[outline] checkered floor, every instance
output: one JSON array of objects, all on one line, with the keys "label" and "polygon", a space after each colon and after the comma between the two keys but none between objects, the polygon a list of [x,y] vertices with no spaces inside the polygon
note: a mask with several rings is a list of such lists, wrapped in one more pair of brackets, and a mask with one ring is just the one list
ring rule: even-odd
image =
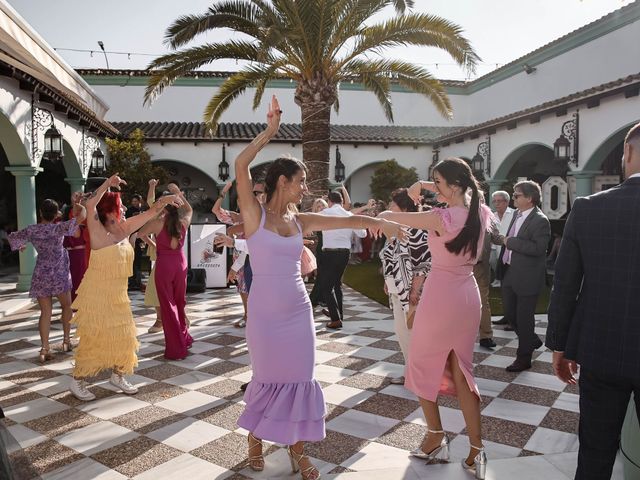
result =
[{"label": "checkered floor", "polygon": [[[164,361],[162,334],[146,334],[155,317],[154,311],[143,306],[141,293],[130,294],[141,343],[139,368],[130,380],[141,389],[135,397],[116,393],[105,375],[96,379],[92,388],[99,400],[83,404],[67,392],[73,360],[70,354],[57,353],[54,360],[41,366],[38,362],[37,307],[3,319],[0,325],[0,403],[7,417],[3,422],[22,447],[24,456],[45,479],[148,479],[173,478],[177,474],[194,479],[292,478],[284,449],[274,444],[268,449],[265,472],[257,474],[246,467],[246,433],[237,427],[236,420],[243,408],[240,385],[252,378],[243,330],[232,326],[241,315],[242,307],[234,289],[188,295],[188,311],[195,340],[190,356],[182,361]],[[456,464],[427,466],[407,454],[419,444],[427,428],[415,397],[401,386],[390,385],[389,378],[403,374],[402,356],[394,334],[391,311],[347,288],[345,294],[345,328],[339,332],[325,331],[322,314],[317,312],[317,380],[322,383],[328,408],[326,440],[305,448],[326,478],[393,478],[392,471],[405,473],[397,478],[471,478]],[[475,352],[475,374],[482,394],[483,434],[490,463],[489,478],[515,478],[515,464],[504,463],[500,472],[491,468],[501,465],[497,460],[522,457],[517,470],[520,478],[567,479],[573,472],[577,447],[578,397],[576,387],[564,385],[552,375],[550,351],[537,351],[532,370],[515,375],[503,369],[515,358],[515,334],[499,329],[494,332],[498,346],[493,353],[478,346]],[[450,432],[453,459],[463,458],[469,448],[463,418],[455,399],[442,397],[441,412],[445,429]],[[59,322],[52,329],[52,344],[62,341]],[[546,324],[541,316],[535,330],[543,337]],[[534,476],[522,476],[521,468],[530,469]]]}]

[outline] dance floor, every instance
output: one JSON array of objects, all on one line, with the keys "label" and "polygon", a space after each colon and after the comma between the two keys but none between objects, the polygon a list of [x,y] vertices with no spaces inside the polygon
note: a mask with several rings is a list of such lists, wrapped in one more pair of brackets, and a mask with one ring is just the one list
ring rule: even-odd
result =
[{"label": "dance floor", "polygon": [[[57,352],[54,360],[41,366],[38,361],[37,307],[0,319],[0,403],[7,417],[3,422],[22,447],[23,458],[45,479],[189,479],[217,479],[298,478],[290,473],[286,450],[275,444],[266,449],[266,469],[261,474],[249,470],[246,463],[246,432],[237,427],[236,420],[243,408],[240,385],[252,378],[243,330],[232,327],[242,310],[239,298],[231,288],[188,296],[188,310],[195,342],[188,358],[182,361],[163,360],[163,335],[145,333],[155,317],[154,310],[144,307],[141,293],[130,294],[141,345],[139,366],[131,380],[140,390],[134,397],[116,393],[105,375],[95,379],[92,389],[98,400],[83,404],[67,392],[72,366],[72,355]],[[316,378],[323,386],[328,409],[326,440],[305,448],[325,478],[359,479],[472,478],[455,463],[467,453],[468,443],[462,414],[454,398],[441,397],[443,423],[452,440],[452,463],[427,466],[407,453],[418,445],[427,430],[416,398],[401,386],[390,385],[389,378],[403,374],[402,356],[393,331],[391,311],[347,288],[345,292],[345,328],[337,333],[323,329],[324,316],[317,310]],[[517,374],[503,369],[514,360],[516,343],[514,333],[499,329],[494,332],[498,347],[492,352],[477,346],[474,356],[475,373],[482,395],[482,421],[489,466],[487,479],[572,479],[578,444],[578,389],[562,383],[553,376],[550,351],[536,351],[532,370]],[[60,323],[55,323],[52,332],[52,344],[61,343]],[[546,318],[540,315],[536,330],[542,337],[545,332]]]}]

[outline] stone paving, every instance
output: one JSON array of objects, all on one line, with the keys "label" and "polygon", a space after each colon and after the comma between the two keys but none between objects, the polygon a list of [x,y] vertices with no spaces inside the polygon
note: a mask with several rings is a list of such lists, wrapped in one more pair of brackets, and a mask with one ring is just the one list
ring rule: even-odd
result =
[{"label": "stone paving", "polygon": [[[95,379],[92,390],[99,400],[82,404],[67,392],[72,364],[72,354],[56,353],[54,360],[43,365],[38,362],[37,306],[9,315],[0,321],[0,404],[6,413],[5,425],[24,450],[19,451],[43,479],[163,479],[180,475],[191,480],[223,478],[235,479],[300,478],[290,473],[286,450],[275,444],[268,447],[265,472],[255,473],[246,467],[246,432],[235,425],[243,406],[240,385],[252,378],[243,330],[231,325],[242,314],[241,302],[233,288],[188,295],[188,312],[195,341],[189,357],[181,362],[163,359],[163,335],[146,333],[156,314],[144,306],[142,293],[130,294],[141,344],[140,365],[131,380],[140,390],[134,397],[116,393],[105,375]],[[323,314],[316,312],[317,330],[316,377],[323,387],[328,409],[326,440],[305,448],[325,478],[361,479],[473,478],[456,463],[468,452],[463,416],[454,398],[440,397],[442,421],[451,438],[451,464],[429,465],[409,457],[408,451],[418,446],[427,428],[415,396],[400,386],[389,384],[389,378],[403,374],[402,356],[394,332],[390,310],[347,288],[345,292],[345,327],[339,333],[323,329]],[[503,370],[513,360],[516,346],[515,334],[499,329],[494,332],[498,347],[492,352],[477,346],[474,356],[475,373],[482,396],[482,424],[489,464],[487,479],[572,479],[578,444],[578,389],[562,383],[553,376],[549,350],[536,351],[532,369],[518,374]],[[56,322],[52,328],[52,346],[61,341],[61,325]],[[545,316],[539,316],[536,330],[543,338],[546,325]],[[619,464],[613,478],[621,478]]]}]

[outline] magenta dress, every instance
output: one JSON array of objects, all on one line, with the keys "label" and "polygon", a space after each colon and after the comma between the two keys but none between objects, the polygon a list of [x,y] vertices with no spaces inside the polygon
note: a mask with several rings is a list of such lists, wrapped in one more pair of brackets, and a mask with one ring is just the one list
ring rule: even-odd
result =
[{"label": "magenta dress", "polygon": [[[75,301],[77,295],[76,292],[87,269],[88,264],[85,249],[87,248],[84,236],[81,232],[80,237],[66,236],[65,235],[63,245],[67,252],[69,257],[71,278],[72,280],[72,288],[71,293],[72,297],[72,301]],[[81,225],[77,227],[83,230],[87,226]]]},{"label": "magenta dress", "polygon": [[[480,396],[473,374],[473,351],[481,317],[481,301],[478,287],[472,269],[477,260],[468,254],[455,255],[447,250],[445,244],[456,237],[464,227],[468,214],[468,209],[460,207],[444,208],[436,208],[431,211],[441,216],[445,231],[440,237],[433,231],[429,231],[428,243],[432,258],[431,270],[425,281],[423,291],[416,311],[409,349],[409,360],[406,370],[405,386],[419,397],[435,402],[439,393],[455,396],[456,392],[451,374],[446,362],[450,352],[454,352],[471,391]],[[483,228],[486,228],[487,214],[482,206]],[[480,235],[481,244],[485,235]],[[483,247],[480,243],[478,251]]]},{"label": "magenta dress", "polygon": [[19,231],[9,234],[9,242],[12,250],[16,250],[24,246],[29,242],[33,244],[38,254],[33,274],[29,293],[31,298],[52,297],[72,290],[72,284],[69,263],[69,256],[63,246],[63,237],[73,235],[77,227],[76,219],[57,223],[31,225]]},{"label": "magenta dress", "polygon": [[173,360],[180,360],[186,357],[193,341],[188,331],[185,314],[187,262],[183,251],[186,229],[182,226],[180,240],[176,249],[171,249],[171,239],[164,225],[161,231],[156,238],[157,261],[155,267],[155,283],[160,306],[165,342],[165,358]]},{"label": "magenta dress", "polygon": [[254,433],[255,437],[282,444],[291,445],[299,441],[319,441],[325,437],[325,405],[321,387],[314,377],[315,351],[315,333],[311,304],[300,271],[303,238],[301,232],[287,238],[264,228],[265,214],[263,209],[259,229],[247,240],[251,256],[253,279],[248,301],[248,317],[246,335],[253,372],[253,377],[244,395],[245,409],[238,421],[238,425]]}]

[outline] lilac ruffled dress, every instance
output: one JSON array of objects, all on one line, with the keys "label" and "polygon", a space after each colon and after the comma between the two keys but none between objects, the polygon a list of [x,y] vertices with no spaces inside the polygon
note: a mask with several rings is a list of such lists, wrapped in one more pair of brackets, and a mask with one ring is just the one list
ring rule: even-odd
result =
[{"label": "lilac ruffled dress", "polygon": [[237,424],[253,433],[256,437],[289,446],[299,441],[319,441],[325,437],[325,404],[321,387],[314,377],[315,353],[315,331],[313,321],[312,307],[300,271],[300,260],[303,247],[303,240],[301,232],[294,236],[284,237],[264,228],[265,214],[263,209],[259,229],[247,240],[252,260],[253,280],[248,303],[248,317],[246,334],[253,371],[253,376],[244,396],[246,407]]}]

